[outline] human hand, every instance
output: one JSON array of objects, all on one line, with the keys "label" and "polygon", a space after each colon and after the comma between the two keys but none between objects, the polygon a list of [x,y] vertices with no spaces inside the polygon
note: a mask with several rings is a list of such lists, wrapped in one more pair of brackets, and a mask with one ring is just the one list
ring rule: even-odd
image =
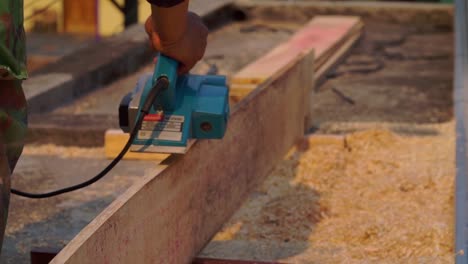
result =
[{"label": "human hand", "polygon": [[187,16],[186,28],[181,36],[175,40],[168,40],[162,39],[158,33],[161,29],[156,28],[151,15],[147,20],[145,24],[145,28],[150,40],[152,48],[176,60],[180,63],[179,74],[183,74],[188,73],[203,56],[205,52],[207,44],[208,30],[199,16],[188,11]]}]

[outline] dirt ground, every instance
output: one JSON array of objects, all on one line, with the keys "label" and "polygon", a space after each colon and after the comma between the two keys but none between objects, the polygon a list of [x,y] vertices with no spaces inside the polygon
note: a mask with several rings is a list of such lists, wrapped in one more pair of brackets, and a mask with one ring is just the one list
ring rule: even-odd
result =
[{"label": "dirt ground", "polygon": [[375,122],[409,123],[420,124],[447,122],[453,118],[453,58],[453,34],[443,29],[430,32],[420,32],[410,27],[404,27],[400,25],[376,23],[366,21],[366,34],[361,42],[343,64],[330,74],[327,82],[318,88],[312,99],[313,115],[316,129],[326,129],[328,123]]}]

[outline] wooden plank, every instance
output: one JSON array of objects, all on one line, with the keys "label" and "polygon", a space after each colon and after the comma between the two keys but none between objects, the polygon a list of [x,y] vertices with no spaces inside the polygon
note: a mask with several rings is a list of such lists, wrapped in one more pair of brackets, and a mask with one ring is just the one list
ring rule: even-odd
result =
[{"label": "wooden plank", "polygon": [[[286,42],[278,46],[259,60],[255,61],[248,65],[232,78],[230,85],[232,101],[237,102],[241,100],[259,85],[278,72],[300,52],[308,53],[314,51],[316,58],[312,67],[316,73],[314,82],[305,85],[313,86],[324,80],[326,74],[334,68],[345,56],[354,44],[358,41],[362,34],[364,25],[359,17],[351,16],[318,16],[311,21]],[[305,127],[307,131],[313,122],[311,116],[307,115],[305,118]],[[307,98],[312,96],[308,93]]]},{"label": "wooden plank", "polygon": [[[107,130],[105,136],[105,153],[106,157],[110,159],[114,159],[121,151],[124,147],[129,138],[129,134],[124,132],[120,130]],[[170,156],[166,154],[152,153],[147,153],[127,152],[123,159],[136,160],[157,160],[161,161],[166,159]]]},{"label": "wooden plank", "polygon": [[153,176],[147,176],[135,184],[107,208],[67,245],[51,263],[85,264],[90,263],[189,263],[237,209],[252,190],[259,185],[293,144],[303,135],[306,104],[304,83],[313,82],[310,66],[313,61],[313,54],[300,56],[269,81],[258,88],[233,108],[227,132],[223,140],[210,140],[197,142],[186,155],[176,158],[170,166],[162,165],[158,166]]},{"label": "wooden plank", "polygon": [[359,17],[335,16],[318,16],[310,21],[308,24],[295,34],[286,42],[278,46],[260,59],[248,65],[232,78],[232,90],[234,94],[245,94],[245,86],[240,87],[241,91],[237,91],[237,85],[257,85],[265,81],[279,71],[300,53],[314,50],[316,57],[315,63],[317,68],[326,63],[329,57],[332,56],[335,50],[339,49],[341,44],[351,37],[361,34],[363,25]]},{"label": "wooden plank", "polygon": [[335,51],[333,55],[329,57],[326,63],[322,65],[315,69],[316,85],[318,85],[324,81],[326,77],[326,74],[329,72],[341,62],[346,56],[353,46],[357,43],[360,38],[360,35],[355,35],[347,40],[347,41],[343,43],[339,49]]}]

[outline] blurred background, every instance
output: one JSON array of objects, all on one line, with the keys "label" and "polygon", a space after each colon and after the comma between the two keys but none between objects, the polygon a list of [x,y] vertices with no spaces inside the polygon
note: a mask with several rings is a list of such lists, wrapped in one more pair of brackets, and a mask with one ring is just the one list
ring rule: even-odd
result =
[{"label": "blurred background", "polygon": [[[28,37],[28,67],[31,73],[47,64],[56,61],[60,58],[87,45],[91,42],[114,35],[118,34],[123,31],[126,27],[136,23],[143,23],[150,14],[150,9],[146,0],[82,0],[78,1],[72,0],[24,0],[24,10],[25,26]],[[434,0],[430,1],[414,0],[400,2],[435,2],[452,3],[454,0]],[[294,0],[286,0],[284,1],[294,2]],[[308,0],[311,1],[320,1],[318,0]]]},{"label": "blurred background", "polygon": [[[128,25],[138,22],[144,22],[150,13],[150,8],[145,0],[82,0],[78,1],[72,0],[24,0],[25,11],[25,27],[28,32],[43,33],[67,33],[83,35],[104,37],[119,33]],[[414,0],[409,2],[440,2],[451,3],[453,0],[438,0],[426,1]],[[289,0],[284,1],[295,2]]]}]

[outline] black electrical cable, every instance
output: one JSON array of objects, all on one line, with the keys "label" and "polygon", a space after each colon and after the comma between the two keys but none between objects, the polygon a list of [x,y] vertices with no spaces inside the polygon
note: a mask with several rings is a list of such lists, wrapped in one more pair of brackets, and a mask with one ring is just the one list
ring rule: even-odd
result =
[{"label": "black electrical cable", "polygon": [[41,199],[48,198],[71,192],[84,188],[93,184],[101,179],[111,171],[121,160],[127,152],[131,146],[133,141],[134,140],[143,121],[145,115],[149,113],[151,107],[156,98],[160,95],[160,93],[169,87],[169,80],[165,77],[159,78],[145,101],[143,108],[141,109],[139,117],[135,125],[132,129],[130,133],[130,137],[128,141],[123,149],[120,153],[107,167],[94,177],[82,183],[72,186],[54,191],[46,193],[40,194],[33,194],[22,191],[17,190],[12,188],[10,193],[20,196],[33,199]]}]

